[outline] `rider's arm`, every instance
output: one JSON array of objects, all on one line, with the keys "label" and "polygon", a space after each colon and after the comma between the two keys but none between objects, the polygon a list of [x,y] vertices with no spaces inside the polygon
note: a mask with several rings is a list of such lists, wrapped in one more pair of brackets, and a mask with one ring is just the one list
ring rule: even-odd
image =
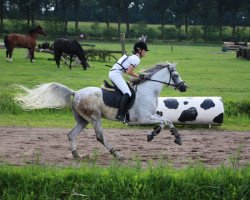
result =
[{"label": "rider's arm", "polygon": [[126,73],[136,78],[139,78],[139,75],[135,72],[134,71],[135,67],[132,65],[130,65],[126,71]]}]

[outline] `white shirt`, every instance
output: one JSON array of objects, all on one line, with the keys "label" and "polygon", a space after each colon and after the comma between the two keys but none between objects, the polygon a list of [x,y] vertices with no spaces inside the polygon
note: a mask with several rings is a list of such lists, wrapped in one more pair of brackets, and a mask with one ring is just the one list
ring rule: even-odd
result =
[{"label": "white shirt", "polygon": [[111,70],[112,71],[121,71],[119,72],[124,73],[129,67],[131,65],[135,67],[137,67],[139,65],[140,61],[140,59],[138,55],[135,54],[130,56],[124,55],[116,62],[118,63],[115,63]]}]

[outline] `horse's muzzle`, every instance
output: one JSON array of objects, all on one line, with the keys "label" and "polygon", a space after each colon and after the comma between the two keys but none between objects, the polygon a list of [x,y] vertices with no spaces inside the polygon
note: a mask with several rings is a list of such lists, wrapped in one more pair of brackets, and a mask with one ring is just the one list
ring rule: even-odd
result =
[{"label": "horse's muzzle", "polygon": [[180,92],[186,92],[187,88],[187,85],[183,82],[182,82],[177,86],[179,87],[177,87]]}]

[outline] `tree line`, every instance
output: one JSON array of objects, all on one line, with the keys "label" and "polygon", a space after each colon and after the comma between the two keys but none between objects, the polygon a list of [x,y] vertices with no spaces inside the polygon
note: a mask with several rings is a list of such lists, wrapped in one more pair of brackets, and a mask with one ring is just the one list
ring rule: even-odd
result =
[{"label": "tree line", "polygon": [[165,28],[166,24],[174,25],[179,35],[181,31],[181,27],[184,27],[184,37],[188,38],[189,25],[198,25],[202,27],[203,37],[206,38],[207,32],[210,27],[215,27],[218,31],[218,38],[222,37],[223,26],[230,26],[232,29],[232,38],[236,33],[236,26],[246,27],[250,25],[250,0],[72,0],[0,0],[0,33],[3,33],[6,29],[3,19],[17,20],[21,19],[26,21],[28,27],[34,26],[37,20],[42,20],[52,22],[56,25],[62,26],[64,35],[67,35],[69,21],[74,21],[75,27],[75,33],[79,32],[79,21],[94,22],[105,22],[108,35],[111,28],[110,23],[117,23],[117,34],[121,33],[121,24],[126,23],[126,33],[127,37],[132,35],[131,23],[148,24],[160,24],[160,38],[164,39],[166,30]]}]

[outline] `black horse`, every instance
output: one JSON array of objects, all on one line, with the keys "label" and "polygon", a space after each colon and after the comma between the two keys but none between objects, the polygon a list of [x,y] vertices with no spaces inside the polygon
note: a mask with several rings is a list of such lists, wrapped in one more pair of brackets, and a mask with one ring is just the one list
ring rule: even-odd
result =
[{"label": "black horse", "polygon": [[86,60],[85,54],[80,44],[75,40],[71,40],[63,38],[61,38],[56,40],[55,40],[53,45],[54,51],[54,55],[57,66],[60,68],[60,59],[63,53],[70,55],[70,64],[69,66],[71,70],[71,67],[72,59],[74,55],[78,57],[85,71],[88,65],[87,58]]}]

